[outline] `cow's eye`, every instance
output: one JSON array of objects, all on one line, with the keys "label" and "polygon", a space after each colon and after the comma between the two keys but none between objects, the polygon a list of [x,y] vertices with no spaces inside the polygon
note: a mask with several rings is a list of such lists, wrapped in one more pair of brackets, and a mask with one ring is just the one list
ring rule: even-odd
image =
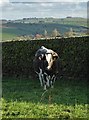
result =
[{"label": "cow's eye", "polygon": [[58,56],[53,56],[53,58],[54,60],[58,58]]},{"label": "cow's eye", "polygon": [[46,60],[46,57],[44,55],[43,60]]}]

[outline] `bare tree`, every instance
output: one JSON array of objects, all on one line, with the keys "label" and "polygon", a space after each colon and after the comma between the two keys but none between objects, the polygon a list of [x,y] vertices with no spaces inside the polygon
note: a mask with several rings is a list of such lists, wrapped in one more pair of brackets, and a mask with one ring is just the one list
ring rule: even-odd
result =
[{"label": "bare tree", "polygon": [[46,29],[44,32],[44,36],[47,37],[48,33]]},{"label": "bare tree", "polygon": [[58,30],[55,28],[52,32],[52,37],[54,37],[61,36]]},{"label": "bare tree", "polygon": [[76,34],[72,28],[70,28],[70,30],[63,35],[66,37],[72,37],[76,35]]}]

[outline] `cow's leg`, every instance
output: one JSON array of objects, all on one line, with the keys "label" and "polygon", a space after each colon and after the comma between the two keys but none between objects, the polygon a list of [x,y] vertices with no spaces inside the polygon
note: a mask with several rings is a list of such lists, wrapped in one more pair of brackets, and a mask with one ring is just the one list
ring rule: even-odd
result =
[{"label": "cow's leg", "polygon": [[44,90],[46,90],[47,86],[46,88],[46,82],[44,74],[42,74],[42,78]]},{"label": "cow's leg", "polygon": [[39,72],[38,76],[39,74],[39,78],[41,86],[43,86],[42,77],[42,76]]},{"label": "cow's leg", "polygon": [[43,86],[43,77],[42,70],[41,68],[39,73],[40,74],[38,74],[41,86]]},{"label": "cow's leg", "polygon": [[44,88],[45,91],[47,89],[47,85],[45,80],[43,80]]},{"label": "cow's leg", "polygon": [[50,82],[51,86],[51,88],[54,88],[52,79]]},{"label": "cow's leg", "polygon": [[54,86],[53,86],[56,79],[56,77],[57,76],[53,75],[50,82],[51,82],[51,88],[54,88]]},{"label": "cow's leg", "polygon": [[45,83],[44,86],[44,90],[48,89],[47,88]]},{"label": "cow's leg", "polygon": [[40,82],[41,86],[43,86],[42,74],[35,71],[38,75]]},{"label": "cow's leg", "polygon": [[48,89],[47,88],[47,82],[45,72],[42,77],[43,77],[43,82],[44,90]]},{"label": "cow's leg", "polygon": [[47,73],[44,73],[45,75],[46,84],[49,88],[50,84],[50,75],[49,77]]},{"label": "cow's leg", "polygon": [[54,74],[52,77],[53,83],[55,83],[56,77]]},{"label": "cow's leg", "polygon": [[47,77],[47,85],[49,88],[49,79]]}]

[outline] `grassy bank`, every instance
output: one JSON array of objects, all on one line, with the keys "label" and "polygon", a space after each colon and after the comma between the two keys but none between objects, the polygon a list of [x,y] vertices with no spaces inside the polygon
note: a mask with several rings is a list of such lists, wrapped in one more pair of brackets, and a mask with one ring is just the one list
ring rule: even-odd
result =
[{"label": "grassy bank", "polygon": [[[49,89],[49,90],[44,93],[42,88],[40,87],[39,80],[35,80],[31,78],[27,79],[23,79],[19,78],[18,79],[12,78],[4,78],[2,82],[3,95],[2,100],[2,110],[3,112],[2,117],[5,118],[46,118],[55,118],[68,119],[73,118],[71,119],[77,118],[81,118],[86,119],[88,114],[87,111],[88,104],[87,103],[87,94],[88,96],[87,81],[85,80],[74,80],[61,78],[61,79],[56,81],[55,86],[53,89]],[[43,92],[44,94],[43,96]]]}]

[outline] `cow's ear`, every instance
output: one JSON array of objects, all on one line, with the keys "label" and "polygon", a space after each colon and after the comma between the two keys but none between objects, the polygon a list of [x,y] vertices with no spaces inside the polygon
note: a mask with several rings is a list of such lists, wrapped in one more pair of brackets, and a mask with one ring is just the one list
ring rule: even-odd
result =
[{"label": "cow's ear", "polygon": [[59,57],[57,53],[55,52],[53,52],[52,55],[54,60],[58,58]]}]

